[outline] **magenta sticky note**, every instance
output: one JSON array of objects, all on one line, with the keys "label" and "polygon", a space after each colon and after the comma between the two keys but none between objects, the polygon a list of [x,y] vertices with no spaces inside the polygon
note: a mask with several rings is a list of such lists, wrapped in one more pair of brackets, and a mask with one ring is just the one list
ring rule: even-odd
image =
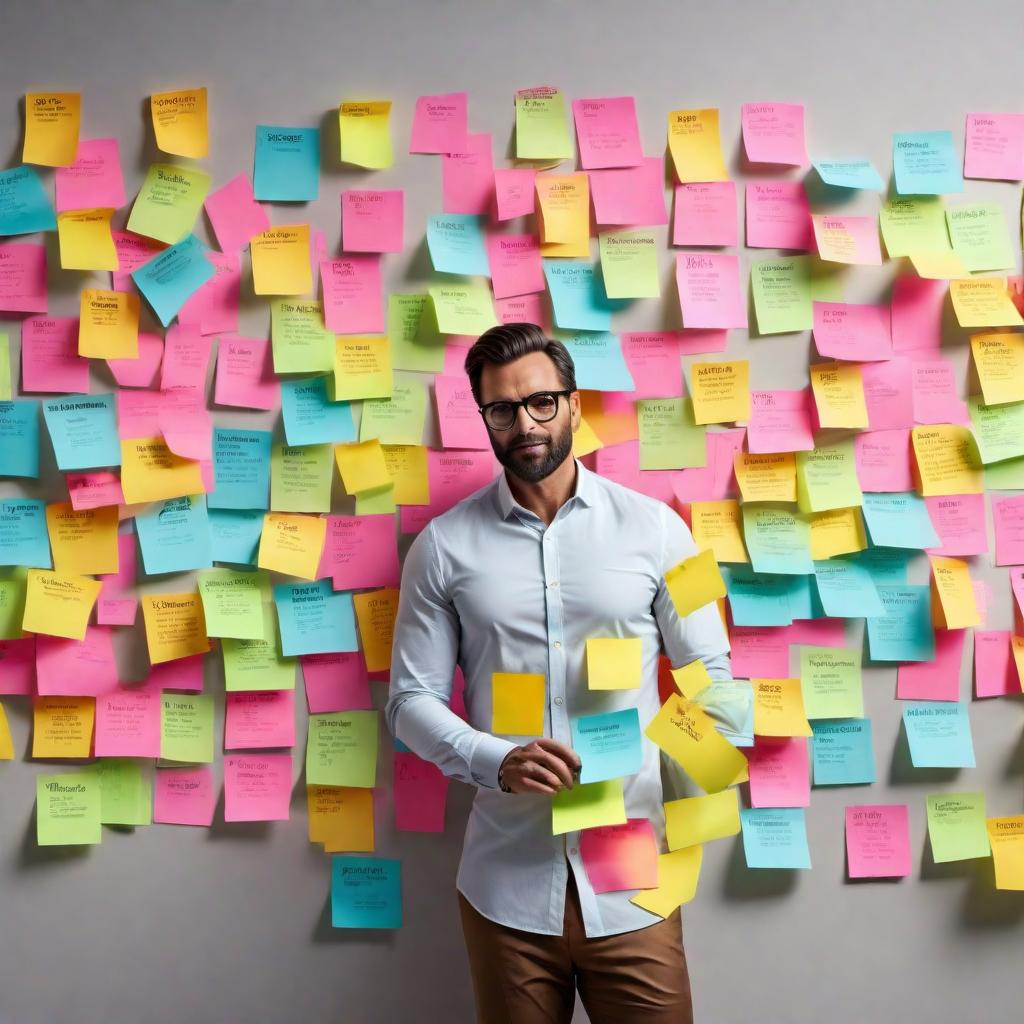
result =
[{"label": "magenta sticky note", "polygon": [[223,253],[236,253],[248,245],[252,237],[269,229],[270,221],[265,209],[255,200],[252,184],[248,175],[243,173],[238,175],[222,186],[207,195],[204,205],[221,249]]},{"label": "magenta sticky note", "polygon": [[144,690],[132,690],[121,687],[114,691],[96,697],[94,753],[98,757],[129,757],[156,758],[160,756],[161,714],[160,694]]},{"label": "magenta sticky note", "polygon": [[439,154],[465,151],[467,143],[468,101],[465,91],[446,94],[421,96],[417,99],[414,113],[409,153],[434,153]]},{"label": "magenta sticky note", "polygon": [[36,637],[30,634],[23,638],[4,640],[0,640],[0,695],[32,695],[35,691],[35,671]]},{"label": "magenta sticky note", "polygon": [[325,542],[319,570],[319,577],[331,576],[335,591],[398,586],[400,575],[395,517],[392,513],[369,515],[328,515]]},{"label": "magenta sticky note", "polygon": [[339,652],[333,653],[300,656],[308,709],[310,714],[352,710],[369,710],[373,707],[364,657],[361,652]]},{"label": "magenta sticky note", "polygon": [[122,504],[124,501],[119,474],[108,470],[95,470],[97,471],[72,472],[66,473],[66,482],[72,507],[77,511]]},{"label": "magenta sticky note", "polygon": [[224,750],[277,748],[290,747],[295,744],[294,690],[275,691],[227,692],[225,699],[225,725]]},{"label": "magenta sticky note", "polygon": [[130,274],[167,247],[163,243],[136,234],[132,232],[112,230],[111,234],[113,239],[118,260],[118,269],[112,272],[112,286],[115,291],[131,291],[137,294],[137,288]]},{"label": "magenta sticky note", "polygon": [[756,164],[779,164],[793,166],[805,166],[808,162],[805,140],[803,104],[781,103],[744,103],[741,108],[741,127],[744,146],[748,162]]},{"label": "magenta sticky note", "polygon": [[1024,568],[1018,567],[1012,567],[1009,571],[1011,586],[1015,601],[1014,618],[1015,624],[1019,622],[1024,615]]},{"label": "magenta sticky note", "polygon": [[636,387],[627,399],[632,400],[678,396],[683,393],[680,345],[680,332],[662,331],[658,332],[626,332],[619,336],[623,355]]},{"label": "magenta sticky note", "polygon": [[[549,302],[546,293],[530,293],[495,300],[496,315],[501,323],[533,323],[546,330],[550,329],[551,319]],[[450,339],[446,348],[451,348],[453,343]]]},{"label": "magenta sticky note", "polygon": [[980,493],[959,495],[929,496],[924,498],[929,517],[941,541],[940,547],[927,549],[929,554],[961,558],[988,553],[989,549],[986,525],[985,496]]},{"label": "magenta sticky note", "polygon": [[877,217],[837,215],[831,214],[812,218],[816,244],[824,259],[843,264],[881,266],[882,260]]},{"label": "magenta sticky note", "polygon": [[113,645],[113,634],[109,626],[88,625],[82,641],[38,634],[36,648],[36,669],[37,691],[40,695],[83,696],[94,696],[115,691],[119,684]]},{"label": "magenta sticky note", "polygon": [[349,190],[341,192],[342,249],[348,253],[368,253],[401,252],[404,242],[404,191],[399,190]]},{"label": "magenta sticky note", "polygon": [[124,439],[138,438],[154,436],[160,432],[159,419],[159,411],[163,397],[161,392],[144,389],[129,391],[120,390],[115,393],[119,438]]},{"label": "magenta sticky note", "polygon": [[125,205],[126,199],[117,138],[78,140],[75,162],[65,167],[57,167],[55,171],[55,204],[57,213],[75,210],[92,209],[117,209]]},{"label": "magenta sticky note", "polygon": [[24,393],[88,393],[90,389],[89,380],[89,360],[78,355],[78,319],[70,317],[30,317],[23,321],[21,352],[22,389]]},{"label": "magenta sticky note", "polygon": [[497,220],[502,221],[534,214],[536,200],[535,191],[535,183],[536,171],[531,168],[513,168],[511,169],[497,169],[494,174],[494,186]]},{"label": "magenta sticky note", "polygon": [[444,831],[446,799],[449,781],[435,764],[420,758],[412,752],[396,751],[394,755],[393,780],[393,791],[396,828],[401,831],[437,833]]},{"label": "magenta sticky note", "polygon": [[816,301],[812,303],[813,315],[813,335],[818,352],[821,356],[850,361],[888,360],[892,357],[889,307],[881,305],[865,305]]},{"label": "magenta sticky note", "polygon": [[681,253],[676,256],[676,275],[683,322],[686,328],[747,328],[747,311],[745,299],[740,284],[738,257],[733,254]]},{"label": "magenta sticky note", "polygon": [[120,387],[143,388],[151,388],[155,386],[158,379],[163,353],[164,342],[162,337],[153,333],[140,331],[138,337],[138,357],[134,359],[107,359],[107,364],[115,380]]},{"label": "magenta sticky note", "polygon": [[814,449],[814,438],[811,413],[811,398],[807,389],[795,390],[751,391],[751,415],[747,427],[748,451],[755,454],[807,451]]},{"label": "magenta sticky note", "polygon": [[231,754],[224,758],[225,821],[265,821],[288,820],[292,783],[292,752],[252,754]]},{"label": "magenta sticky note", "polygon": [[970,422],[966,403],[958,396],[959,384],[954,366],[949,360],[939,357],[913,358],[914,383],[912,397],[914,419],[917,424],[966,424]]},{"label": "magenta sticky note", "polygon": [[455,344],[449,343],[445,345],[442,375],[446,376],[465,377],[464,363],[470,347],[470,344]]},{"label": "magenta sticky note", "polygon": [[465,149],[441,155],[442,184],[442,209],[443,213],[478,215],[489,214],[493,208],[494,196],[494,171],[491,133],[467,133]]},{"label": "magenta sticky note", "polygon": [[102,585],[96,608],[97,623],[101,625],[120,626],[133,625],[137,614],[138,599],[135,590],[137,579],[137,563],[138,553],[134,532],[118,533],[118,551],[119,561],[117,573],[99,577]]},{"label": "magenta sticky note", "polygon": [[964,178],[1016,181],[1024,180],[1024,113],[968,113],[966,117],[965,138]]},{"label": "magenta sticky note", "polygon": [[897,698],[911,700],[956,701],[960,699],[960,677],[966,629],[951,630],[935,629],[935,657],[933,661],[900,663],[897,672]]},{"label": "magenta sticky note", "polygon": [[212,768],[209,764],[194,767],[166,768],[157,769],[154,781],[154,799],[153,822],[158,823],[188,825],[208,827],[212,824],[217,798]]},{"label": "magenta sticky note", "polygon": [[236,252],[220,253],[210,251],[207,256],[214,268],[214,274],[190,296],[178,312],[178,324],[197,326],[203,335],[238,332],[241,285],[240,255]]},{"label": "magenta sticky note", "polygon": [[320,262],[319,269],[322,283],[324,318],[327,329],[337,334],[376,334],[384,332],[383,296],[379,254],[354,254]]},{"label": "magenta sticky note", "polygon": [[596,223],[603,226],[653,226],[666,224],[668,220],[665,197],[664,165],[661,157],[645,157],[636,167],[591,171],[589,175],[590,187]]},{"label": "magenta sticky note", "polygon": [[231,335],[220,338],[219,342],[215,385],[214,402],[219,405],[253,409],[274,410],[280,407],[280,382],[274,373],[271,345],[266,339],[245,338]]},{"label": "magenta sticky note", "polygon": [[877,877],[901,877],[909,875],[911,870],[907,805],[858,805],[846,807],[845,817],[848,878]]},{"label": "magenta sticky note", "polygon": [[572,106],[579,148],[580,166],[585,170],[636,166],[643,160],[634,97],[611,97],[573,100]]},{"label": "magenta sticky note", "polygon": [[1021,683],[1013,657],[1010,631],[992,631],[975,629],[974,634],[974,662],[975,694],[978,699],[1021,693]]},{"label": "magenta sticky note", "polygon": [[779,627],[730,625],[729,636],[731,649],[730,654],[733,675],[737,678],[789,678],[790,646],[788,635]]},{"label": "magenta sticky note", "polygon": [[751,247],[809,251],[815,248],[813,227],[805,187],[801,181],[753,181],[746,185],[746,246]]},{"label": "magenta sticky note", "polygon": [[[646,471],[642,473],[639,468],[639,441],[632,440],[606,446],[594,453],[595,469],[598,474],[629,488],[669,503],[673,496],[673,482],[685,474],[672,471]],[[710,479],[709,471],[702,469],[697,472]]]},{"label": "magenta sticky note", "polygon": [[738,245],[738,221],[735,183],[731,181],[677,184],[674,195],[673,244],[679,246],[729,246],[734,247]]},{"label": "magenta sticky note", "polygon": [[692,355],[722,352],[726,351],[728,340],[728,331],[724,329],[683,328],[679,333],[679,346],[681,355]]},{"label": "magenta sticky note", "polygon": [[789,643],[794,644],[840,648],[846,645],[845,619],[825,617],[816,619],[795,620],[791,625],[780,627],[784,635],[788,637]]},{"label": "magenta sticky note", "polygon": [[914,490],[911,436],[910,429],[873,430],[856,434],[854,440],[857,475],[862,490],[866,492],[901,492]]},{"label": "magenta sticky note", "polygon": [[897,357],[886,361],[866,362],[861,365],[861,377],[870,430],[886,430],[913,427],[913,364],[909,358]]},{"label": "magenta sticky note", "polygon": [[486,245],[495,299],[530,293],[543,292],[546,286],[539,243],[535,236],[527,234],[505,235],[494,234],[487,237]]},{"label": "magenta sticky note", "polygon": [[[158,413],[159,432],[170,450],[178,456],[201,462],[212,459],[212,442],[213,420],[199,394],[191,392],[172,392],[163,392]],[[208,487],[208,479],[204,476],[204,486]]]},{"label": "magenta sticky note", "polygon": [[905,275],[895,278],[891,302],[891,333],[894,352],[912,352],[920,350],[936,351],[941,347],[943,314],[948,288],[948,281],[923,279],[912,275]]},{"label": "magenta sticky note", "polygon": [[756,736],[754,746],[748,751],[750,798],[752,807],[799,807],[810,806],[810,774],[807,737],[768,738]]},{"label": "magenta sticky note", "polygon": [[596,827],[580,830],[580,853],[588,879],[595,893],[654,888],[658,885],[658,861],[659,847],[652,823],[649,819],[631,818],[622,824]]},{"label": "magenta sticky note", "polygon": [[434,382],[435,399],[443,448],[490,450],[489,437],[471,390],[468,378],[463,373],[454,376],[436,375]]},{"label": "magenta sticky note", "polygon": [[212,343],[210,336],[204,336],[196,325],[175,324],[168,331],[165,338],[161,368],[160,387],[162,391],[190,391],[204,395]]},{"label": "magenta sticky note", "polygon": [[460,501],[491,481],[496,474],[498,467],[492,451],[438,451],[431,449],[428,453],[428,477],[430,496],[430,504],[421,506],[400,506],[401,531],[407,533],[418,532],[433,518],[448,510]]},{"label": "magenta sticky note", "polygon": [[992,512],[995,531],[995,564],[1000,566],[1007,565],[1024,565],[1024,496],[992,499]]},{"label": "magenta sticky note", "polygon": [[0,245],[0,311],[18,313],[46,313],[48,308],[47,281],[47,267],[45,245],[30,243],[14,242]]}]

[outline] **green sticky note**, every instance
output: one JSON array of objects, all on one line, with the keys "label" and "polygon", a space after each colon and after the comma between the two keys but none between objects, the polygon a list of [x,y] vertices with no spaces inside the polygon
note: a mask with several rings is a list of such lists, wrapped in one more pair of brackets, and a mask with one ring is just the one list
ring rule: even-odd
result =
[{"label": "green sticky note", "polygon": [[706,427],[695,425],[691,398],[675,397],[639,400],[636,404],[639,429],[640,470],[667,470],[706,466]]},{"label": "green sticky note", "polygon": [[805,712],[808,719],[862,718],[864,714],[861,666],[861,652],[857,650],[809,646],[801,646],[800,651],[800,676]]},{"label": "green sticky note", "polygon": [[275,374],[333,371],[334,365],[335,335],[326,328],[321,302],[313,299],[289,298],[271,299],[271,340]]},{"label": "green sticky note", "polygon": [[463,281],[455,281],[430,287],[428,291],[430,301],[424,309],[420,322],[418,336],[428,340],[439,334],[478,336],[497,324],[489,282],[481,280]]},{"label": "green sticky note", "polygon": [[573,153],[572,142],[570,136],[564,95],[558,90],[547,88],[524,89],[517,93],[515,101],[516,125],[516,158],[522,160],[560,160],[572,158]]},{"label": "green sticky note", "polygon": [[790,575],[806,575],[814,571],[810,548],[810,525],[806,518],[780,503],[748,504],[742,506],[744,539],[754,572]]},{"label": "green sticky note", "polygon": [[21,625],[23,621],[27,582],[27,570],[21,566],[0,570],[0,640],[18,639],[23,636]]},{"label": "green sticky note", "polygon": [[835,265],[824,267],[821,261],[808,256],[772,257],[752,264],[750,276],[758,333],[762,335],[809,330],[813,327],[813,301],[842,301],[842,288]]},{"label": "green sticky note", "polygon": [[271,510],[277,512],[329,513],[330,507],[334,460],[334,447],[330,444],[299,446],[289,446],[278,443],[271,448]]},{"label": "green sticky note", "polygon": [[1024,490],[1024,457],[990,464],[984,466],[984,481],[986,490]]},{"label": "green sticky note", "polygon": [[162,696],[161,731],[161,759],[190,763],[212,763],[214,755],[213,698],[208,694],[183,694],[164,692]]},{"label": "green sticky note", "polygon": [[198,573],[198,587],[203,603],[207,636],[262,640],[266,638],[263,609],[264,602],[271,600],[266,573],[225,568],[215,568]]},{"label": "green sticky note", "polygon": [[95,773],[78,772],[36,776],[36,807],[37,841],[40,846],[61,845],[98,844],[101,840],[101,793],[99,780]]},{"label": "green sticky note", "polygon": [[658,248],[654,232],[650,230],[600,232],[599,239],[601,265],[606,295],[609,299],[624,298],[657,298],[661,295],[658,262]]},{"label": "green sticky note", "polygon": [[12,382],[9,338],[6,333],[0,332],[0,401],[12,401]]},{"label": "green sticky note", "polygon": [[947,230],[943,200],[940,195],[890,197],[882,204],[879,216],[880,228],[887,252],[890,258],[920,254],[941,253],[951,251]]},{"label": "green sticky note", "polygon": [[376,438],[383,444],[421,444],[423,437],[423,431],[427,408],[427,390],[423,380],[415,378],[395,379],[390,398],[363,400],[360,424],[360,442]]},{"label": "green sticky note", "polygon": [[152,789],[150,780],[143,775],[139,762],[129,758],[101,758],[95,764],[87,766],[82,772],[95,774],[100,786],[100,819],[102,824],[129,826],[147,825],[151,823]]},{"label": "green sticky note", "polygon": [[375,786],[379,728],[377,711],[360,710],[309,715],[306,757],[306,784],[371,788]]},{"label": "green sticky note", "polygon": [[572,789],[559,791],[552,798],[552,834],[557,835],[586,828],[626,823],[622,778],[608,780],[584,784],[576,783]]},{"label": "green sticky note", "polygon": [[981,396],[972,396],[967,399],[974,438],[983,464],[995,463],[1024,456],[1024,401],[985,406]]},{"label": "green sticky note", "polygon": [[795,453],[798,507],[803,512],[820,512],[838,508],[859,507],[864,503],[857,475],[853,439],[849,438],[831,445]]},{"label": "green sticky note", "polygon": [[272,690],[292,690],[295,685],[295,659],[283,656],[279,639],[277,619],[272,603],[268,602],[260,605],[263,639],[242,639],[224,638],[221,642],[225,676],[225,689],[229,692],[236,692]]},{"label": "green sticky note", "polygon": [[981,792],[964,793],[946,793],[927,796],[927,811],[928,829],[934,862],[939,863],[991,856],[986,826],[985,795]]},{"label": "green sticky note", "polygon": [[395,499],[395,488],[393,483],[388,486],[376,489],[359,492],[355,497],[355,515],[394,514],[397,510]]},{"label": "green sticky note", "polygon": [[967,270],[972,272],[993,271],[1011,269],[1015,266],[1010,234],[1000,205],[992,203],[977,203],[957,206],[946,211],[949,234],[953,249]]},{"label": "green sticky note", "polygon": [[430,298],[425,294],[390,294],[388,298],[387,329],[393,369],[433,373],[440,373],[444,367],[444,338],[435,330],[432,335],[421,330],[421,319]]},{"label": "green sticky note", "polygon": [[134,202],[127,226],[129,231],[173,245],[183,239],[191,232],[210,186],[210,176],[200,169],[177,164],[152,164]]}]

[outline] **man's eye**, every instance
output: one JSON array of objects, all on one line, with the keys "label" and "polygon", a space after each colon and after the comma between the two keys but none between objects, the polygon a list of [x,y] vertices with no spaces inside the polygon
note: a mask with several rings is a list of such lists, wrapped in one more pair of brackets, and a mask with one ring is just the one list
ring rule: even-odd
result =
[{"label": "man's eye", "polygon": [[508,416],[511,410],[511,405],[508,403],[499,403],[491,406],[491,415],[498,417],[503,417]]},{"label": "man's eye", "polygon": [[552,396],[548,395],[544,395],[533,399],[530,404],[532,408],[541,411],[550,411],[554,404],[554,400]]}]

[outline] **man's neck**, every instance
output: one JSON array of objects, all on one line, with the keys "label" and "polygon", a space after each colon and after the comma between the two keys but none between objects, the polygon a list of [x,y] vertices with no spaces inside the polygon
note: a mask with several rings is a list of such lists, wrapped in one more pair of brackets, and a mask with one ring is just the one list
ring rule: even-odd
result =
[{"label": "man's neck", "polygon": [[523,481],[506,469],[505,473],[511,494],[520,505],[537,515],[547,526],[551,523],[558,511],[573,494],[576,486],[576,460],[572,457],[567,457],[555,471],[541,481],[530,483]]}]

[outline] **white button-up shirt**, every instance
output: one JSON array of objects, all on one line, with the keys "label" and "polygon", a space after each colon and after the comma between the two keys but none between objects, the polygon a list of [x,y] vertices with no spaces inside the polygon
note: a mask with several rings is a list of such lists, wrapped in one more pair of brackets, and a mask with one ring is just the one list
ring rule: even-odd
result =
[{"label": "white button-up shirt", "polygon": [[[579,716],[636,708],[643,729],[660,709],[657,682],[659,653],[664,649],[675,668],[700,658],[714,679],[729,679],[728,640],[714,602],[680,619],[664,583],[664,572],[697,551],[686,523],[665,504],[596,475],[578,462],[575,492],[548,525],[514,500],[504,474],[428,524],[412,545],[404,564],[386,716],[390,732],[418,755],[437,764],[447,776],[478,786],[466,832],[456,886],[482,915],[503,925],[540,934],[561,935],[568,871],[574,871],[587,936],[611,935],[648,926],[661,919],[629,902],[636,890],[594,894],[579,852],[579,832],[553,836],[550,795],[504,793],[497,786],[497,772],[508,751],[536,737],[492,735],[492,672],[531,673],[546,677],[544,735],[572,746],[570,721]],[[587,685],[586,640],[605,637],[642,639],[642,684],[632,689],[590,690]],[[665,852],[660,750],[644,735],[641,771],[623,779],[627,817],[649,819]],[[456,662],[463,669],[468,724],[449,709]]]}]

